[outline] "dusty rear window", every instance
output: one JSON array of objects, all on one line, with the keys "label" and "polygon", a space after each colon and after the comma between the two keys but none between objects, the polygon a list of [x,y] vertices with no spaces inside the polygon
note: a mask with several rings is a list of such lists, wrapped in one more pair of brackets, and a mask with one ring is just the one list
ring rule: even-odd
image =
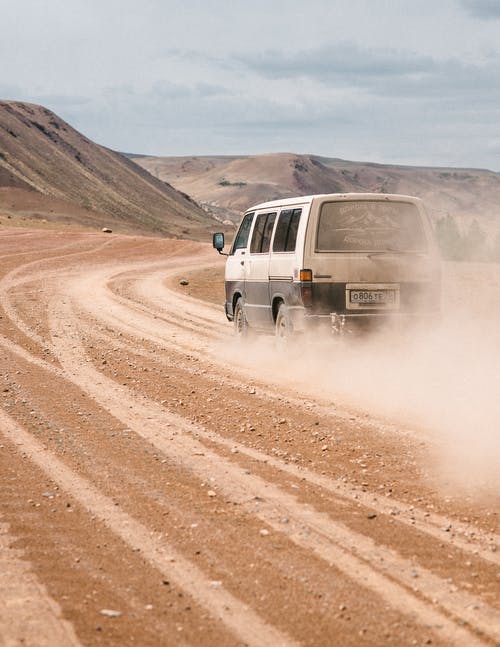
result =
[{"label": "dusty rear window", "polygon": [[427,244],[419,210],[413,203],[388,201],[368,201],[327,202],[322,205],[318,223],[316,246],[317,252],[343,251],[426,251]]}]

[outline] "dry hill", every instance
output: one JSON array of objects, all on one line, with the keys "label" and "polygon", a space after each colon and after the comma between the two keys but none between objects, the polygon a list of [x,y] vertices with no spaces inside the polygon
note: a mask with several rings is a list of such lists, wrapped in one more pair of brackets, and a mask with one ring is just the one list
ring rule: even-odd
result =
[{"label": "dry hill", "polygon": [[380,192],[416,195],[424,199],[432,215],[436,218],[449,214],[467,223],[477,217],[487,229],[496,228],[500,218],[500,174],[485,170],[394,166],[340,160],[309,155],[298,155],[285,153],[243,157],[141,157],[133,160],[154,175],[188,194],[198,201],[223,212],[232,217],[252,204],[280,197],[333,192]]},{"label": "dry hill", "polygon": [[26,103],[0,101],[0,213],[14,218],[20,216],[65,222],[91,227],[107,226],[119,231],[197,239],[204,238],[219,225],[192,200],[161,180],[153,176],[126,157],[92,142],[46,108]]}]

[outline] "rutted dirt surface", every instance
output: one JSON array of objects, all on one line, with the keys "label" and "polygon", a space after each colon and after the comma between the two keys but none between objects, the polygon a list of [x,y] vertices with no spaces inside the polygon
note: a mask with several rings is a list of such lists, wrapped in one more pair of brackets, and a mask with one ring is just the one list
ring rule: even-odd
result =
[{"label": "rutted dirt surface", "polygon": [[[310,390],[280,384],[256,363],[228,362],[234,342],[220,304],[223,298],[219,277],[222,262],[206,244],[97,234],[7,230],[0,233],[0,597],[0,635],[4,645],[295,645],[479,645],[500,643],[498,497],[479,499],[439,492],[423,467],[432,453],[431,440],[417,428],[373,416],[336,401],[334,405]],[[180,287],[178,277],[189,278],[189,286]]]}]

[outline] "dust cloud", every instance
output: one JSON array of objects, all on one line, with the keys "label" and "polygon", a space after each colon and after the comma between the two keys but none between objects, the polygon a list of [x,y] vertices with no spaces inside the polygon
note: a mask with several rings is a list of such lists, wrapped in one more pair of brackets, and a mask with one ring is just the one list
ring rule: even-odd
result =
[{"label": "dust cloud", "polygon": [[493,493],[500,484],[500,291],[500,266],[495,264],[445,263],[443,273],[443,301],[441,318],[431,326],[408,329],[403,331],[383,330],[369,336],[358,336],[337,341],[327,338],[302,339],[284,350],[276,348],[273,337],[260,336],[238,346],[237,342],[226,344],[223,351],[228,361],[276,384],[283,384],[300,390],[306,399],[315,395],[336,405],[350,407],[390,420],[402,429],[407,425],[433,447],[426,470],[431,470],[438,483],[444,487],[460,488],[470,494]]}]

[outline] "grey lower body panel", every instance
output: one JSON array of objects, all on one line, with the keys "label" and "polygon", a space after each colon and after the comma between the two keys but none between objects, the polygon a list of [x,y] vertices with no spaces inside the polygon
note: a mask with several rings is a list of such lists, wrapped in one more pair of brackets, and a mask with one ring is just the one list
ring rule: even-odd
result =
[{"label": "grey lower body panel", "polygon": [[275,304],[279,301],[285,304],[294,330],[298,331],[331,328],[339,324],[346,330],[366,330],[388,325],[405,327],[415,323],[435,322],[439,318],[440,304],[440,296],[438,287],[431,283],[407,282],[398,284],[400,299],[397,310],[379,309],[372,307],[349,309],[346,296],[347,284],[332,282],[306,284],[311,288],[311,307],[305,307],[302,301],[302,283],[290,280],[271,279],[267,281],[226,281],[226,290],[225,314],[229,321],[233,321],[235,300],[241,295],[250,325],[263,330],[273,328],[276,311]]},{"label": "grey lower body panel", "polygon": [[234,307],[237,297],[241,296],[244,302],[247,319],[250,326],[264,330],[274,328],[274,316],[273,303],[278,299],[286,304],[288,309],[293,309],[301,304],[300,284],[289,279],[271,279],[267,281],[226,281],[225,286],[226,295],[225,310],[226,317],[229,321],[233,321],[234,315]]}]

